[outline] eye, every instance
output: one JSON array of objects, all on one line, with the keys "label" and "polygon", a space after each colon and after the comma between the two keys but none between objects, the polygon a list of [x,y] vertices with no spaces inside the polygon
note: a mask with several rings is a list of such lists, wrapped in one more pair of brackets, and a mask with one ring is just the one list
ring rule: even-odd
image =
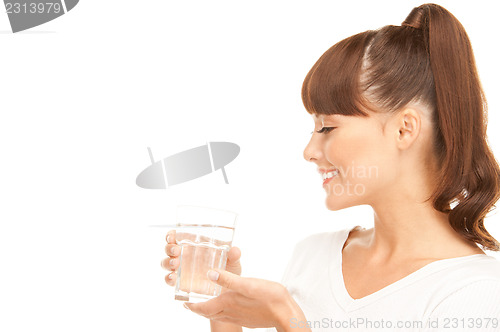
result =
[{"label": "eye", "polygon": [[315,132],[319,133],[328,133],[337,127],[324,127],[319,130]]}]

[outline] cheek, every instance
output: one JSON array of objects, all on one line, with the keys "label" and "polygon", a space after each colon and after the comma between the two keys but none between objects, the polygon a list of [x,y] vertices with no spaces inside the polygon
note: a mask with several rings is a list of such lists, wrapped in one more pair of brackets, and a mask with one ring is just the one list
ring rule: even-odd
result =
[{"label": "cheek", "polygon": [[334,165],[343,170],[343,182],[348,181],[351,183],[371,183],[379,181],[391,174],[391,170],[394,165],[393,158],[393,152],[389,150],[389,146],[380,135],[369,130],[365,130],[363,134],[361,129],[357,134],[344,134],[333,137],[326,150],[326,158]]}]

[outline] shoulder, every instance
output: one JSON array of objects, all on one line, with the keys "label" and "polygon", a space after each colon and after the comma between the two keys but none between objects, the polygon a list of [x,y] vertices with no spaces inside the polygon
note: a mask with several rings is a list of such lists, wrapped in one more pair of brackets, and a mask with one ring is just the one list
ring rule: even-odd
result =
[{"label": "shoulder", "polygon": [[452,318],[451,316],[458,318],[457,315],[465,318],[478,317],[488,315],[491,317],[500,317],[500,262],[493,257],[484,255],[484,257],[479,256],[462,263],[457,264],[450,269],[445,269],[440,275],[438,272],[439,280],[434,285],[438,290],[435,292],[440,295],[436,297],[437,303],[435,303],[432,309],[431,317],[447,317]]},{"label": "shoulder", "polygon": [[486,255],[473,255],[464,261],[457,264],[450,269],[449,274],[450,278],[460,281],[460,285],[464,286],[481,281],[486,281],[488,280],[500,283],[500,262],[494,257]]},{"label": "shoulder", "polygon": [[483,279],[472,282],[453,291],[440,302],[436,305],[430,316],[436,318],[463,319],[495,317],[500,317],[500,279],[496,278],[490,279]]}]

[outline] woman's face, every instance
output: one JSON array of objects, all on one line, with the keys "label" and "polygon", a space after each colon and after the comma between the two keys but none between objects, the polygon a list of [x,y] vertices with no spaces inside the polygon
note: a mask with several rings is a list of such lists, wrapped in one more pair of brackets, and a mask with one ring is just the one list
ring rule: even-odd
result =
[{"label": "woman's face", "polygon": [[[369,117],[334,115],[312,115],[314,122],[314,131],[310,140],[304,151],[304,158],[317,164],[320,175],[327,174],[327,180],[318,179],[318,183],[323,185],[327,195],[326,203],[328,210],[338,210],[353,206],[373,203],[376,199],[380,199],[397,180],[398,175],[397,166],[398,151],[395,144],[396,133],[392,130],[388,130],[384,133],[382,127],[383,115],[372,113]],[[324,133],[317,133],[323,128],[328,128]]]}]

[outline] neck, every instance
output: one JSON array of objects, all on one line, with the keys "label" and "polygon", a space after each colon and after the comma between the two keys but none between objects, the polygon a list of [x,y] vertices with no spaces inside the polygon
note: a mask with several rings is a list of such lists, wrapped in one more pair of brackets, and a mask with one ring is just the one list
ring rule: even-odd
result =
[{"label": "neck", "polygon": [[404,188],[414,188],[415,190],[405,190],[401,188],[394,188],[394,192],[383,195],[371,205],[374,211],[374,227],[369,234],[365,248],[368,255],[373,262],[386,263],[394,262],[395,263],[409,259],[438,259],[484,253],[474,244],[466,240],[455,231],[448,222],[448,214],[438,211],[433,208],[431,200],[423,202],[430,195],[430,191],[417,191],[418,186],[406,186]]}]

